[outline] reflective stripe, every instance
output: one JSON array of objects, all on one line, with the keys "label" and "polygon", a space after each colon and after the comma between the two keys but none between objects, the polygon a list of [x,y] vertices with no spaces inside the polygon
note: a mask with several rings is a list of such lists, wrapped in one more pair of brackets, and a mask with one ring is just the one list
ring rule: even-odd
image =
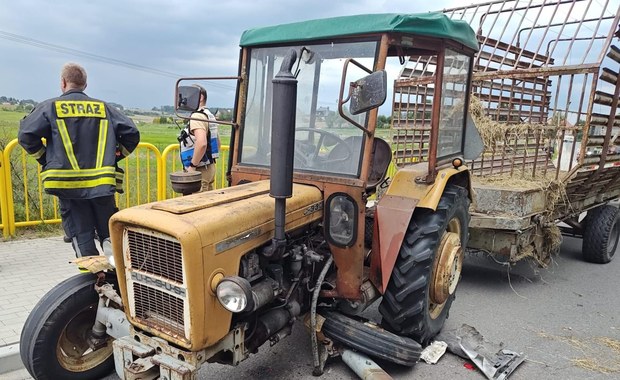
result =
[{"label": "reflective stripe", "polygon": [[38,160],[40,158],[44,155],[46,151],[46,147],[44,146],[36,152],[30,154],[31,156]]},{"label": "reflective stripe", "polygon": [[103,185],[107,185],[116,186],[116,179],[112,177],[102,177],[102,178],[90,180],[63,180],[59,181],[53,180],[44,181],[44,188],[49,189],[71,189],[90,188],[99,186]]},{"label": "reflective stripe", "polygon": [[99,134],[97,150],[96,168],[101,168],[103,164],[103,161],[105,153],[107,138],[108,124],[108,120],[105,119],[100,121],[99,130]]},{"label": "reflective stripe", "polygon": [[43,180],[49,177],[62,177],[66,178],[85,177],[90,177],[108,174],[111,175],[115,173],[115,168],[110,166],[105,167],[92,169],[80,169],[76,170],[68,169],[51,169],[43,171],[41,175]]},{"label": "reflective stripe", "polygon": [[74,117],[87,117],[106,118],[106,112],[104,103],[99,101],[87,101],[73,100],[59,101],[61,100],[53,102],[55,103],[56,113],[59,118]]},{"label": "reflective stripe", "polygon": [[71,140],[67,130],[66,124],[65,124],[64,120],[58,119],[56,120],[60,134],[66,153],[68,159],[71,165],[74,170],[78,170],[79,168],[76,157],[75,157]]},{"label": "reflective stripe", "polygon": [[121,144],[119,144],[120,150],[121,153],[123,157],[125,157],[129,156],[131,152],[130,152]]},{"label": "reflective stripe", "polygon": [[[77,257],[81,257],[83,256],[79,247],[79,245],[76,237],[73,237],[72,240],[72,246],[76,253]],[[80,267],[77,268],[80,269]]]}]

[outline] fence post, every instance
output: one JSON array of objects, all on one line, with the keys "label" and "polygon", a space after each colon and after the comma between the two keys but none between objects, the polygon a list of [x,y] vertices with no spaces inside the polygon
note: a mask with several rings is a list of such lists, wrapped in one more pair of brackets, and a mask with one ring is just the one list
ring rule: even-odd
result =
[{"label": "fence post", "polygon": [[[3,236],[8,237],[14,235],[17,226],[24,226],[32,222],[28,221],[23,221],[15,222],[15,208],[13,194],[12,171],[10,163],[10,157],[16,147],[21,148],[18,144],[18,140],[14,139],[6,145],[4,151],[0,150],[0,200],[1,222],[0,226],[3,230]],[[163,200],[167,198],[167,185],[168,165],[167,161],[170,156],[176,154],[178,150],[178,144],[172,144],[168,146],[160,153],[158,149],[152,144],[148,143],[140,143],[138,147],[154,153],[157,168],[156,171],[157,200]],[[221,180],[225,181],[225,153],[228,153],[228,146],[221,146],[222,156],[217,168],[222,172]],[[225,182],[222,182],[218,188],[225,187]],[[172,160],[172,170],[177,162]],[[51,220],[41,220],[43,224]],[[57,218],[52,221],[57,223]]]},{"label": "fence post", "polygon": [[178,150],[179,146],[178,144],[171,144],[166,147],[162,152],[161,179],[161,199],[159,200],[163,200],[167,199],[166,193],[167,187],[167,177],[168,173],[167,162],[168,157],[171,152]]},{"label": "fence post", "polygon": [[6,181],[4,158],[4,154],[2,150],[0,150],[0,209],[1,213],[0,214],[1,218],[0,218],[3,231],[3,235],[5,238],[9,236],[8,217],[8,207],[6,193],[7,192]]},{"label": "fence post", "polygon": [[[18,145],[18,140],[14,139],[7,144],[3,153],[3,162],[4,184],[3,188],[4,188],[6,207],[6,220],[3,220],[4,228],[4,237],[15,235],[15,221],[12,186],[12,175],[10,167],[10,155],[13,151],[14,147]],[[3,207],[3,214],[5,214],[5,210]]]}]

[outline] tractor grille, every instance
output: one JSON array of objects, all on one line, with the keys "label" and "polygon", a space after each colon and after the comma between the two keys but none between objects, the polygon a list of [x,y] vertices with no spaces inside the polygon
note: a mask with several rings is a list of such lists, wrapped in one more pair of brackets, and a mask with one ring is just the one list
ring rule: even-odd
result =
[{"label": "tractor grille", "polygon": [[148,326],[152,327],[169,335],[178,337],[185,338],[184,323],[184,300],[162,291],[137,283],[133,283],[135,312],[136,319]]},{"label": "tractor grille", "polygon": [[132,269],[152,274],[183,284],[183,272],[181,246],[180,243],[173,238],[162,234],[157,235],[150,233],[127,229],[127,240],[129,247],[129,256]]}]

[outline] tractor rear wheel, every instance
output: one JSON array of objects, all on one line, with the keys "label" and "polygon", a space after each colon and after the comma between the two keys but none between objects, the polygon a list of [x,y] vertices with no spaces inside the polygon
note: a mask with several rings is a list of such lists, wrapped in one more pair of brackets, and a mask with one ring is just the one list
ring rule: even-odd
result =
[{"label": "tractor rear wheel", "polygon": [[582,252],[584,260],[593,263],[598,263],[603,264],[608,263],[613,259],[620,237],[620,211],[617,207],[609,205],[603,205],[587,212],[582,245]]},{"label": "tractor rear wheel", "polygon": [[448,184],[435,211],[420,208],[415,210],[400,249],[391,277],[379,308],[386,328],[400,335],[406,335],[425,345],[441,330],[455,296],[455,292],[461,273],[464,252],[468,238],[469,210],[469,201],[466,188]]}]

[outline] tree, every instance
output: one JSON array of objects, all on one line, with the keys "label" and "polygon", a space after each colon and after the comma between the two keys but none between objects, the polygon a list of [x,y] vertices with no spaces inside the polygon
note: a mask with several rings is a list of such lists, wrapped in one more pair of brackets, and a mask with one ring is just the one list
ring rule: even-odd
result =
[{"label": "tree", "polygon": [[329,111],[326,117],[325,118],[325,122],[328,128],[334,128],[341,127],[341,126],[344,122],[344,121],[339,115],[339,114],[333,111]]},{"label": "tree", "polygon": [[232,116],[233,118],[232,112],[231,110],[225,109],[219,109],[219,112],[217,116],[219,120],[226,121],[232,121]]},{"label": "tree", "polygon": [[377,128],[389,128],[391,123],[391,118],[390,116],[380,115],[378,117],[377,124]]}]

